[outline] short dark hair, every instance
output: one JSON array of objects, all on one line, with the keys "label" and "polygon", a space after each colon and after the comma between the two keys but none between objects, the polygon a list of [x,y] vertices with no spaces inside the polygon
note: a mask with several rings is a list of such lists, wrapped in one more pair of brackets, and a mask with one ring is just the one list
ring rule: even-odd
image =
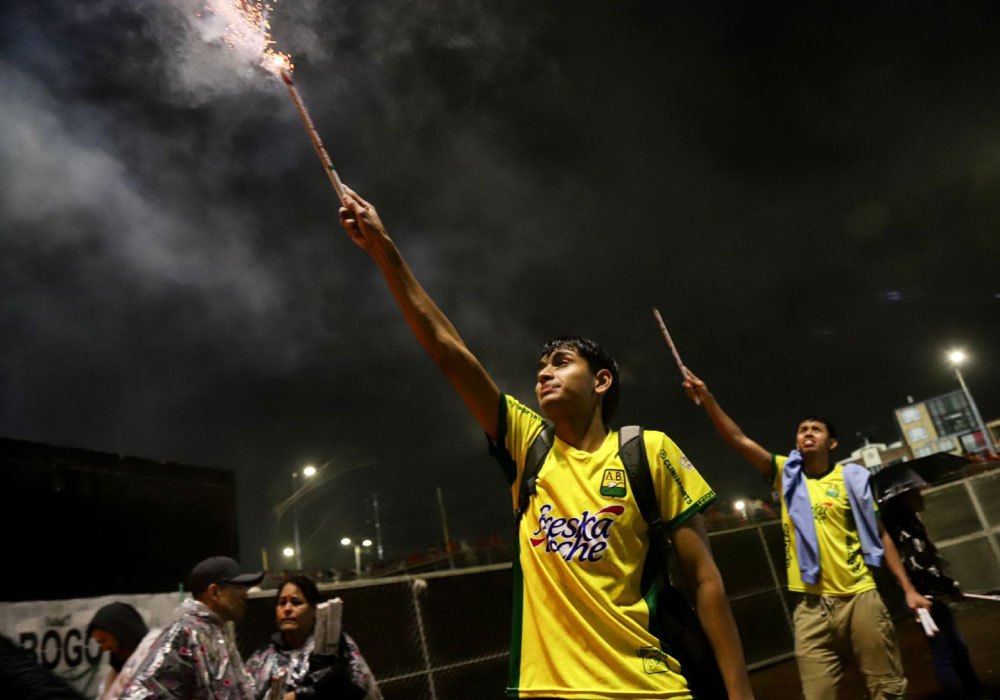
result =
[{"label": "short dark hair", "polygon": [[608,370],[612,376],[612,384],[602,399],[602,419],[605,427],[609,427],[611,420],[617,409],[620,397],[620,378],[618,364],[612,356],[602,345],[591,339],[578,336],[563,335],[544,343],[539,357],[544,357],[561,348],[572,348],[586,360],[590,371],[594,374],[603,369]]},{"label": "short dark hair", "polygon": [[796,428],[805,422],[810,421],[822,423],[826,428],[831,439],[838,439],[837,430],[834,424],[826,418],[815,415],[807,415],[798,421]]},{"label": "short dark hair", "polygon": [[316,585],[311,579],[303,575],[295,575],[281,582],[277,592],[280,599],[281,592],[287,584],[293,584],[298,587],[308,604],[312,607],[316,607],[321,601],[320,594]]}]

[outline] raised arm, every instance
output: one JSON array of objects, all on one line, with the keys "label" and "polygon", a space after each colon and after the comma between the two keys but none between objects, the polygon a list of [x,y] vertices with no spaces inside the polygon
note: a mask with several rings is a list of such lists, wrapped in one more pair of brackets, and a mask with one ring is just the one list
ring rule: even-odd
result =
[{"label": "raised arm", "polygon": [[341,225],[356,244],[371,256],[381,271],[395,300],[414,335],[451,383],[470,412],[491,438],[495,440],[499,434],[498,415],[499,389],[477,359],[468,349],[455,328],[418,282],[399,251],[387,233],[374,207],[346,186],[346,206],[340,209]]},{"label": "raised arm", "polygon": [[759,444],[746,436],[740,428],[722,409],[705,383],[688,370],[686,370],[686,378],[683,385],[689,397],[693,400],[699,400],[723,440],[766,477],[770,478],[772,473],[771,454]]}]

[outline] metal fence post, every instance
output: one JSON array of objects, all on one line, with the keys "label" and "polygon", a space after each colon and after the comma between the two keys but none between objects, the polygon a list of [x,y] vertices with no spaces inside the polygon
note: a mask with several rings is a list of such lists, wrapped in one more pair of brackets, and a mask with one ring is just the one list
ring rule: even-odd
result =
[{"label": "metal fence post", "polygon": [[423,620],[421,607],[418,596],[418,590],[422,591],[426,590],[428,584],[425,580],[419,579],[415,579],[411,585],[411,594],[418,630],[421,647],[431,700],[437,700],[437,695],[429,653]]}]

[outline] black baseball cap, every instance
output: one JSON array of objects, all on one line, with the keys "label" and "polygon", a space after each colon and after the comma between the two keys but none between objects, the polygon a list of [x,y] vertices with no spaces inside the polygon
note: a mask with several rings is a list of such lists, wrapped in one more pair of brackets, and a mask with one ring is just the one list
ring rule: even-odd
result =
[{"label": "black baseball cap", "polygon": [[212,584],[232,584],[248,586],[253,586],[261,582],[264,576],[263,572],[243,573],[238,562],[230,557],[222,556],[215,556],[203,560],[193,568],[188,577],[188,588],[191,593],[196,596],[204,592]]}]

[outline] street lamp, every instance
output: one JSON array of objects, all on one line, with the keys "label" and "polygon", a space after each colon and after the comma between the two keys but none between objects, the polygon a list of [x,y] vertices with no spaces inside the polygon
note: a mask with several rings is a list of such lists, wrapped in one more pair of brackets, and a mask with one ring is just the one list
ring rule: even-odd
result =
[{"label": "street lamp", "polygon": [[[299,531],[299,521],[298,516],[299,512],[297,500],[293,505],[294,541],[294,553],[296,569],[300,570],[302,569],[300,536]],[[313,465],[306,465],[302,470],[301,474],[302,478],[307,479],[315,475],[317,471]],[[293,496],[297,489],[297,482],[296,480],[299,476],[299,472],[292,472]]]},{"label": "street lamp", "polygon": [[295,554],[295,549],[289,546],[285,546],[282,551],[284,557],[289,558],[293,557]]},{"label": "street lamp", "polygon": [[975,419],[979,428],[983,435],[986,447],[989,452],[996,454],[996,448],[988,431],[982,419],[977,406],[969,390],[959,369],[959,365],[967,359],[966,353],[959,349],[953,349],[948,354],[948,358],[954,367],[955,373],[967,400],[972,410]]},{"label": "street lamp", "polygon": [[345,546],[353,546],[355,559],[355,568],[359,577],[361,576],[361,547],[370,548],[372,544],[371,540],[366,538],[360,543],[352,543],[352,540],[348,537],[341,538],[341,544]]}]

